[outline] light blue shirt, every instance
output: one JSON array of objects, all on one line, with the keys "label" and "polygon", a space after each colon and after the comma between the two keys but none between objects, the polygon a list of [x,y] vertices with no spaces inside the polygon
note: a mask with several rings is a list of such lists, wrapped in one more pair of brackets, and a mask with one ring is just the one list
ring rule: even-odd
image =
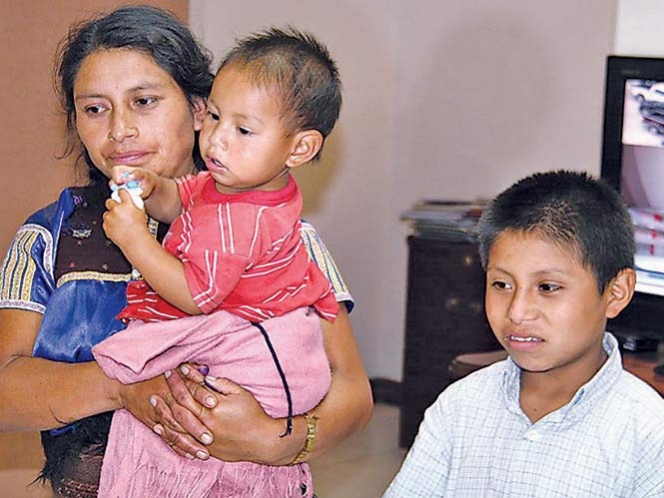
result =
[{"label": "light blue shirt", "polygon": [[616,339],[607,333],[604,338],[604,348],[610,356],[598,373],[578,391],[569,403],[532,424],[519,406],[520,370],[511,359],[491,365],[449,386],[427,410],[416,439],[400,471],[386,492],[383,498],[447,497],[451,498],[508,497],[538,498],[631,497],[664,497],[664,399],[648,385],[623,369]]}]

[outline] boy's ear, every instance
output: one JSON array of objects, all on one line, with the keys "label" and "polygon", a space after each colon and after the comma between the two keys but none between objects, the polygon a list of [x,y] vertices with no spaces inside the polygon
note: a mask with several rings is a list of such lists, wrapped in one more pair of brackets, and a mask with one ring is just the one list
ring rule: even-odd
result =
[{"label": "boy's ear", "polygon": [[618,274],[609,284],[606,291],[608,299],[606,313],[607,318],[615,318],[629,303],[633,296],[636,283],[636,275],[634,269],[628,268],[620,271]]},{"label": "boy's ear", "polygon": [[307,163],[312,160],[321,149],[324,141],[321,133],[317,130],[305,130],[297,133],[293,139],[293,147],[286,163],[286,166],[290,168],[294,168]]},{"label": "boy's ear", "polygon": [[192,110],[194,121],[194,130],[199,131],[201,130],[204,118],[207,111],[207,107],[206,100],[200,97],[194,97],[192,103]]}]

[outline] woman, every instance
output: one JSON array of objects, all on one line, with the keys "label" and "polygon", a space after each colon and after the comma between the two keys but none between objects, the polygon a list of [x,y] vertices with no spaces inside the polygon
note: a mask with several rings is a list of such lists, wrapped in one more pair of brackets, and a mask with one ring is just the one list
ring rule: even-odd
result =
[{"label": "woman", "polygon": [[[60,97],[67,116],[71,152],[80,140],[81,152],[90,170],[90,186],[64,191],[58,202],[34,214],[19,230],[3,264],[0,297],[0,431],[48,429],[42,436],[48,461],[44,474],[60,496],[95,496],[110,418],[106,412],[124,407],[156,432],[179,454],[191,458],[215,457],[229,461],[247,460],[270,465],[286,465],[295,460],[304,461],[331,448],[367,422],[373,402],[345,308],[333,324],[323,322],[326,350],[332,369],[332,385],[326,398],[312,413],[319,419],[296,417],[292,436],[280,438],[286,422],[269,418],[247,391],[225,379],[205,379],[189,364],[165,378],[161,377],[126,387],[105,377],[89,353],[92,346],[123,326],[113,318],[124,305],[125,288],[132,270],[121,254],[102,234],[101,217],[108,194],[107,177],[111,168],[118,164],[141,166],[171,178],[193,172],[200,157],[195,149],[195,133],[200,127],[212,79],[208,58],[185,27],[164,12],[151,7],[127,7],[73,28],[61,48],[57,74]],[[305,231],[305,237],[328,276],[335,277],[334,265],[312,229]],[[339,299],[346,299],[343,283],[332,277]],[[155,235],[165,229],[153,224]]]}]

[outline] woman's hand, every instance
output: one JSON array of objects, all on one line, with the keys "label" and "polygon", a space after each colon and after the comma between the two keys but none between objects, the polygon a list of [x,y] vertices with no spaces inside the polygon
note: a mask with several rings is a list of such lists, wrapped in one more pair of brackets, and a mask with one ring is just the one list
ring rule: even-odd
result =
[{"label": "woman's hand", "polygon": [[[192,416],[189,422],[192,433],[199,434],[201,440],[197,440],[178,423],[170,410],[158,409],[158,399],[164,405],[164,399],[171,400],[172,396],[164,375],[156,378],[120,387],[120,399],[121,407],[126,408],[136,418],[161,437],[164,442],[174,451],[180,455],[190,459],[194,458],[205,459],[209,458],[209,452],[205,445],[211,442],[210,432],[199,420]],[[209,435],[201,438],[205,432]]]},{"label": "woman's hand", "polygon": [[[286,419],[272,419],[262,409],[251,393],[228,379],[214,379],[206,377],[190,365],[186,364],[172,374],[167,381],[171,394],[166,398],[155,396],[157,402],[155,409],[158,419],[166,421],[171,417],[187,432],[201,441],[201,430],[207,430],[214,441],[206,447],[212,456],[227,461],[248,461],[269,465],[287,465],[292,461],[304,445],[307,433],[307,424],[303,416],[293,417],[293,431],[290,436],[280,437],[286,429]],[[326,396],[318,406],[309,412],[319,416],[314,449],[306,456],[305,461],[331,450],[352,433],[366,425],[371,415],[373,402],[369,384],[346,310],[343,306],[334,323],[322,320],[325,348],[332,372],[332,383]]]},{"label": "woman's hand", "polygon": [[[285,428],[285,421],[273,419],[266,414],[250,392],[228,379],[206,377],[190,364],[184,364],[167,379],[171,395],[166,397],[155,396],[156,400],[155,412],[158,418],[165,421],[173,417],[178,425],[182,427],[190,434],[200,434],[203,428],[212,443],[207,446],[210,454],[225,461],[249,461],[265,464],[275,464],[279,463],[275,445]],[[303,436],[293,442],[295,449],[301,447]]]}]

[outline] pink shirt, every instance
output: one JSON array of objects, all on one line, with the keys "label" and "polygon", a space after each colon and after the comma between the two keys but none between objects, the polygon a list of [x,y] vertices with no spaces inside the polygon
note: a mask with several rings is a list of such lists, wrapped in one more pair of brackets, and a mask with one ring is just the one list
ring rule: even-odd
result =
[{"label": "pink shirt", "polygon": [[[262,321],[301,307],[314,306],[323,318],[334,319],[339,310],[331,285],[314,262],[311,261],[300,236],[301,192],[292,177],[285,188],[275,191],[251,191],[235,194],[225,194],[218,191],[209,171],[177,180],[184,211],[173,223],[163,242],[165,249],[183,262],[188,286],[194,300],[203,313],[208,314],[218,310],[226,310],[252,321]],[[142,280],[130,282],[128,289],[128,306],[120,313],[119,319],[153,321],[181,318],[187,315],[164,300]]]}]

